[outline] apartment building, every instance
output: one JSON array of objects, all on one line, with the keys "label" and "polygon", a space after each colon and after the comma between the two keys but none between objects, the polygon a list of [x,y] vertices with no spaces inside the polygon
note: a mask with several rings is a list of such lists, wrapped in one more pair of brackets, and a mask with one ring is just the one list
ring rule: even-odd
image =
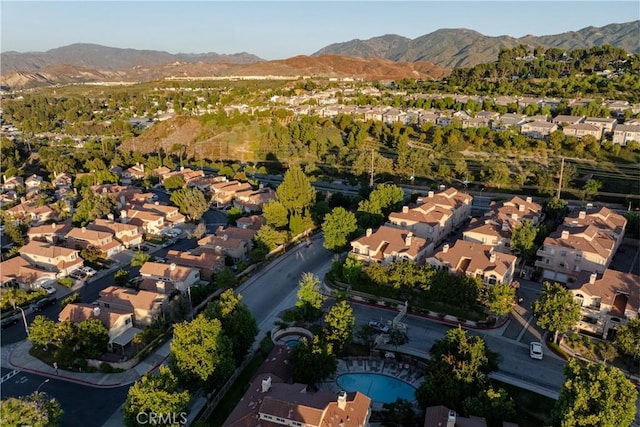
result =
[{"label": "apartment building", "polygon": [[627,221],[623,216],[604,207],[598,209],[582,210],[567,217],[557,230],[549,235],[544,241],[543,245],[537,252],[538,259],[535,263],[535,266],[542,269],[544,279],[564,283],[574,280],[582,271],[602,273],[607,269],[616,251],[622,242]]},{"label": "apartment building", "polygon": [[429,252],[433,251],[433,243],[424,239],[416,236],[410,231],[394,227],[386,226],[382,226],[374,233],[372,229],[367,229],[365,236],[359,238],[351,242],[352,249],[350,253],[358,259],[368,263],[377,262],[386,265],[401,259],[422,263]]}]

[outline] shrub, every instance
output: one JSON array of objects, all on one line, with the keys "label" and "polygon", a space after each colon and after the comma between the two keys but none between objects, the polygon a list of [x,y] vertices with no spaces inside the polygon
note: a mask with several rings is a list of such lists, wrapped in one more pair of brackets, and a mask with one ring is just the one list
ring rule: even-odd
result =
[{"label": "shrub", "polygon": [[69,278],[70,277],[66,277],[58,280],[58,283],[65,287],[70,288],[72,287],[74,283],[73,279]]},{"label": "shrub", "polygon": [[112,373],[114,372],[114,368],[109,364],[105,362],[101,362],[99,366],[99,370],[104,373]]}]

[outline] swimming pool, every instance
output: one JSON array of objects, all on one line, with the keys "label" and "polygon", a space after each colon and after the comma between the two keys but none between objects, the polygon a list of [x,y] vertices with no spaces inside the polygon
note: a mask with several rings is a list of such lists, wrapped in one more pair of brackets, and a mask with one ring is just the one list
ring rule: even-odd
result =
[{"label": "swimming pool", "polygon": [[398,398],[402,398],[411,402],[415,400],[415,388],[409,384],[400,380],[386,375],[369,373],[352,373],[338,376],[336,382],[342,389],[348,392],[358,391],[366,395],[376,402],[388,403],[395,402]]},{"label": "swimming pool", "polygon": [[290,339],[285,342],[286,345],[290,347],[295,347],[299,345],[300,343],[300,339],[298,338],[296,339]]}]

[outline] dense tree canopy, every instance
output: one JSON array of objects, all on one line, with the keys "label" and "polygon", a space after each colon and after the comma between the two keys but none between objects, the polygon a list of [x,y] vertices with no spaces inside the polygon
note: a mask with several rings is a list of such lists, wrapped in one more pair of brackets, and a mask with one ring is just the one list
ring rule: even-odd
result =
[{"label": "dense tree canopy", "polygon": [[335,207],[330,213],[326,215],[321,227],[324,234],[324,241],[323,246],[331,251],[339,252],[345,249],[350,240],[350,236],[357,230],[357,221],[355,215],[341,207]]},{"label": "dense tree canopy", "polygon": [[147,414],[152,413],[159,414],[175,414],[175,419],[179,420],[183,419],[182,414],[183,412],[185,417],[188,413],[188,406],[190,399],[189,391],[181,391],[176,376],[172,373],[170,369],[161,365],[157,373],[148,372],[144,375],[129,388],[127,398],[123,407],[125,425],[129,427],[137,426],[149,420],[148,417],[141,417],[137,414]]},{"label": "dense tree canopy", "polygon": [[634,361],[640,356],[640,318],[638,317],[632,319],[625,325],[618,328],[614,340],[615,344],[621,353],[633,357]]},{"label": "dense tree canopy", "polygon": [[174,325],[173,339],[171,343],[170,364],[179,379],[187,384],[209,385],[220,384],[232,373],[234,366],[232,341],[224,334],[220,320],[207,318],[203,313],[190,322],[184,322]]},{"label": "dense tree canopy", "polygon": [[510,246],[519,253],[522,257],[527,258],[535,252],[536,246],[536,237],[538,230],[533,223],[534,222],[524,220],[519,226],[515,227],[512,234]]},{"label": "dense tree canopy", "polygon": [[45,393],[34,393],[27,396],[16,398],[12,397],[0,402],[0,417],[3,425],[10,426],[54,427],[60,425],[63,415],[63,411],[59,402],[49,396]]},{"label": "dense tree canopy", "polygon": [[310,343],[306,338],[302,338],[299,345],[293,348],[291,355],[291,359],[294,381],[309,385],[314,385],[320,381],[335,373],[337,369],[337,359],[333,352],[332,345],[322,341],[316,334]]},{"label": "dense tree canopy", "polygon": [[295,304],[298,309],[303,313],[303,317],[311,320],[317,318],[321,313],[321,308],[324,301],[324,297],[320,291],[320,279],[312,273],[307,272],[303,274],[299,282],[299,289],[297,293],[298,299]]},{"label": "dense tree canopy", "polygon": [[190,219],[195,221],[199,220],[209,207],[209,204],[204,195],[198,188],[186,188],[174,191],[171,196],[170,200],[179,208],[181,213],[185,215]]},{"label": "dense tree canopy", "polygon": [[548,282],[543,282],[542,293],[538,300],[532,302],[532,310],[539,326],[554,333],[554,342],[558,341],[558,334],[566,332],[580,320],[580,303],[575,301],[572,293],[557,283],[552,284]]},{"label": "dense tree canopy", "polygon": [[309,180],[300,167],[296,165],[292,165],[285,174],[281,183],[276,190],[277,199],[290,214],[294,214],[302,215],[312,207],[316,199],[316,193]]},{"label": "dense tree canopy", "polygon": [[324,320],[326,325],[324,331],[324,337],[325,341],[333,345],[334,350],[338,355],[341,354],[346,345],[351,341],[355,325],[355,318],[352,308],[345,299],[334,304],[325,316]]},{"label": "dense tree canopy", "polygon": [[553,411],[554,424],[563,427],[618,427],[632,425],[636,412],[636,401],[638,397],[638,393],[633,385],[618,368],[601,363],[584,363],[572,357],[564,369],[566,380],[560,394]]}]

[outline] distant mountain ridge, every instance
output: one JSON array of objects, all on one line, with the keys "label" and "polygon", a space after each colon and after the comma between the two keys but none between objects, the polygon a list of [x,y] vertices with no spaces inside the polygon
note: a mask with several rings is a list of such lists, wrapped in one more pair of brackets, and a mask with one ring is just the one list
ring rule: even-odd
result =
[{"label": "distant mountain ridge", "polygon": [[325,47],[312,54],[312,56],[335,54],[368,58],[375,57],[405,62],[427,61],[444,68],[468,67],[497,60],[500,49],[514,47],[523,43],[530,46],[556,47],[569,50],[607,44],[622,48],[631,53],[640,53],[640,20],[630,22],[610,24],[603,27],[590,26],[579,30],[553,35],[538,36],[530,35],[519,38],[504,36],[491,37],[469,29],[440,29],[431,33],[412,39],[396,35],[386,35],[365,40],[357,39],[342,43],[335,43]]},{"label": "distant mountain ridge", "polygon": [[168,52],[151,50],[124,49],[86,43],[78,43],[42,52],[33,52],[21,53],[12,51],[0,53],[0,72],[4,74],[15,72],[37,72],[48,66],[57,65],[68,65],[108,71],[119,71],[141,66],[158,66],[176,62],[195,63],[199,62],[208,63],[218,63],[245,64],[265,61],[254,55],[245,52],[233,54],[220,54],[213,52],[196,54],[190,53],[184,53],[172,54]]}]

